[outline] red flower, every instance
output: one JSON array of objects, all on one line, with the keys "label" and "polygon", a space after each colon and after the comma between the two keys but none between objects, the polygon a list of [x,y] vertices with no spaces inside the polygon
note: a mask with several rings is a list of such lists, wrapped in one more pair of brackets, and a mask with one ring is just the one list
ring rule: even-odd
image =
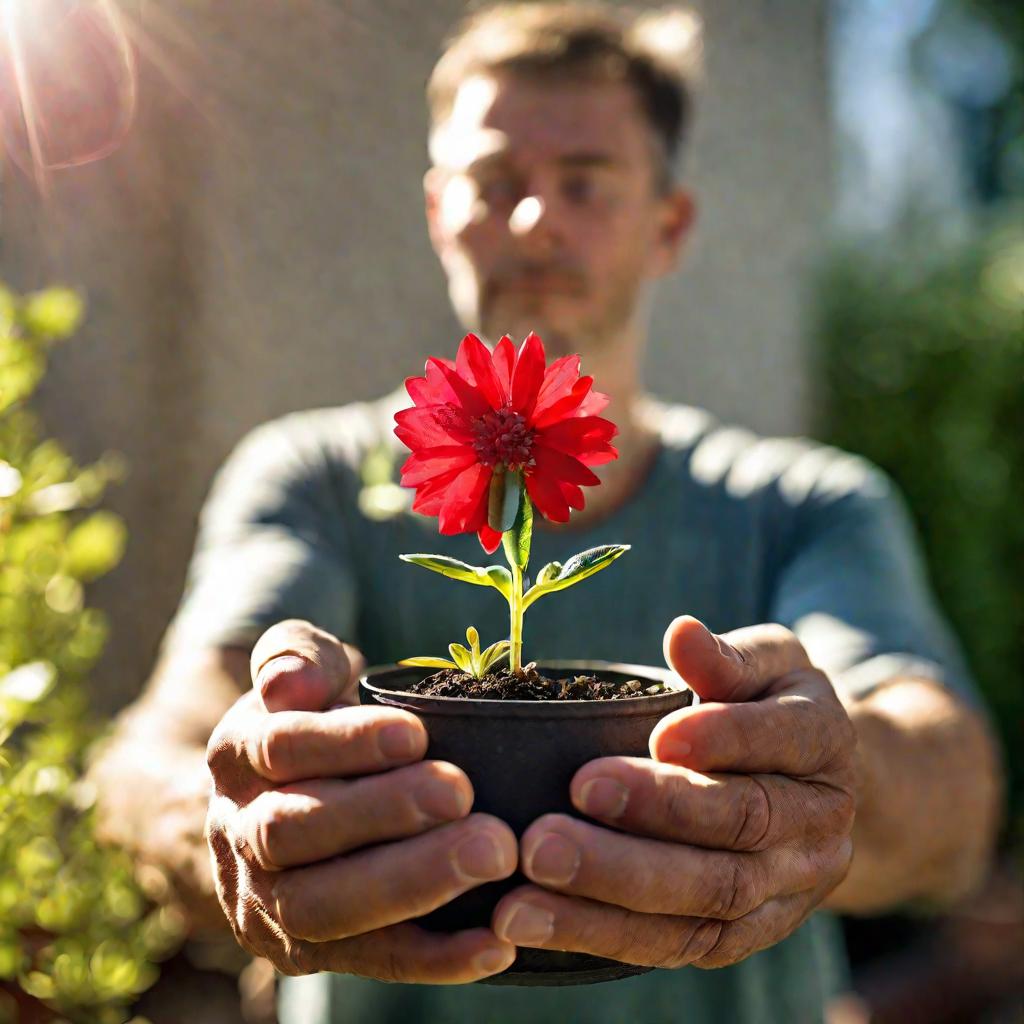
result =
[{"label": "red flower", "polygon": [[440,534],[476,532],[484,549],[491,554],[501,542],[501,534],[487,523],[488,496],[492,475],[499,465],[522,473],[529,498],[541,515],[554,522],[568,522],[571,508],[584,508],[583,487],[601,482],[588,466],[606,463],[619,455],[609,442],[618,431],[614,423],[595,415],[606,407],[609,397],[591,390],[593,377],[580,377],[580,356],[563,356],[547,367],[542,339],[531,332],[517,352],[507,335],[490,352],[475,334],[465,335],[455,360],[428,358],[424,377],[408,377],[405,385],[415,405],[396,414],[396,434],[413,452],[401,468],[401,485],[417,488],[413,510],[438,517]]}]

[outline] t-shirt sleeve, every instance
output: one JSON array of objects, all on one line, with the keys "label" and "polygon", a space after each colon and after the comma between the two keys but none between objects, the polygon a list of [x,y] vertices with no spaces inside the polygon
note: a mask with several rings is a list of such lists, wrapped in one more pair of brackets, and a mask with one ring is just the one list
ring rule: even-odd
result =
[{"label": "t-shirt sleeve", "polygon": [[813,662],[829,674],[835,684],[854,695],[864,695],[883,682],[902,676],[922,677],[938,681],[979,707],[981,702],[957,641],[931,595],[917,541],[905,504],[886,475],[863,460],[824,448],[812,485],[806,487],[795,472],[795,490],[802,492],[795,506],[788,552],[773,589],[772,618],[790,628],[800,637]]},{"label": "t-shirt sleeve", "polygon": [[183,596],[162,641],[162,651],[183,647],[236,646],[251,647],[267,627],[286,618],[305,618],[344,640],[355,643],[356,591],[341,510],[322,454],[295,427],[295,415],[259,426],[242,439],[216,474],[200,515],[195,547],[187,572]]}]

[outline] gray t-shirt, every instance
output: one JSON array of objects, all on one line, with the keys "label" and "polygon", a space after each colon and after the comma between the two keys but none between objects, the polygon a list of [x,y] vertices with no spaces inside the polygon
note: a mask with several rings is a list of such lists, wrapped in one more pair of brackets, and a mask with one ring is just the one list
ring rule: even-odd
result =
[{"label": "gray t-shirt", "polygon": [[[633,548],[609,569],[548,601],[524,621],[524,659],[585,658],[664,666],[661,641],[668,623],[678,614],[693,613],[717,633],[758,622],[780,622],[793,629],[836,686],[860,694],[899,674],[936,678],[972,701],[976,697],[957,645],[929,594],[906,511],[884,475],[859,458],[801,439],[767,439],[719,423],[700,410],[651,400],[647,408],[662,442],[643,485],[621,507],[584,529],[535,530],[531,568],[601,543],[629,543]],[[378,401],[295,413],[260,426],[244,438],[218,473],[201,515],[199,533],[182,600],[163,646],[252,645],[265,628],[284,618],[306,618],[360,648],[372,665],[420,655],[441,655],[474,624],[484,645],[508,635],[507,605],[497,592],[459,584],[398,560],[400,552],[441,552],[478,565],[491,563],[473,534],[442,538],[435,520],[409,511],[410,493],[381,482],[382,466],[396,469],[407,452],[392,434],[392,413],[407,402],[399,391]],[[825,1001],[845,983],[845,963],[838,925],[828,913],[817,913],[788,939],[732,967],[710,972],[689,968],[654,972],[614,983],[561,989],[384,984],[339,974],[283,980],[281,1004],[282,1024],[338,1024],[349,1021],[588,1021],[787,1022],[820,1021]]]}]

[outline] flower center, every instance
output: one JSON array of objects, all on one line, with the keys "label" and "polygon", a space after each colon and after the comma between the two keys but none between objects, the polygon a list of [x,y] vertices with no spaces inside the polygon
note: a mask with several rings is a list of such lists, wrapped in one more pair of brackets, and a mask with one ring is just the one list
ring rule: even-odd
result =
[{"label": "flower center", "polygon": [[473,446],[479,461],[486,465],[505,464],[510,469],[518,469],[533,463],[530,453],[534,439],[534,432],[528,428],[525,417],[508,407],[498,410],[490,410],[473,420],[472,429],[474,437]]}]

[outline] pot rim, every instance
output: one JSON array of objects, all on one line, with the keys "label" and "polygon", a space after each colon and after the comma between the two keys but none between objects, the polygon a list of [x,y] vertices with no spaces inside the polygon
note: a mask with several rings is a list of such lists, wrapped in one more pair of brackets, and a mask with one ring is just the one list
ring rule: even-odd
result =
[{"label": "pot rim", "polygon": [[417,711],[434,711],[438,713],[493,717],[500,716],[502,709],[518,717],[552,717],[559,714],[604,716],[647,715],[657,711],[663,703],[667,710],[674,710],[682,693],[691,693],[690,704],[696,703],[697,696],[673,670],[666,668],[591,659],[546,659],[537,663],[538,669],[564,670],[568,669],[612,671],[667,684],[666,692],[614,700],[581,699],[550,701],[433,696],[388,689],[375,684],[371,679],[390,671],[413,671],[415,667],[390,664],[370,666],[361,673],[359,682],[378,702]]}]

